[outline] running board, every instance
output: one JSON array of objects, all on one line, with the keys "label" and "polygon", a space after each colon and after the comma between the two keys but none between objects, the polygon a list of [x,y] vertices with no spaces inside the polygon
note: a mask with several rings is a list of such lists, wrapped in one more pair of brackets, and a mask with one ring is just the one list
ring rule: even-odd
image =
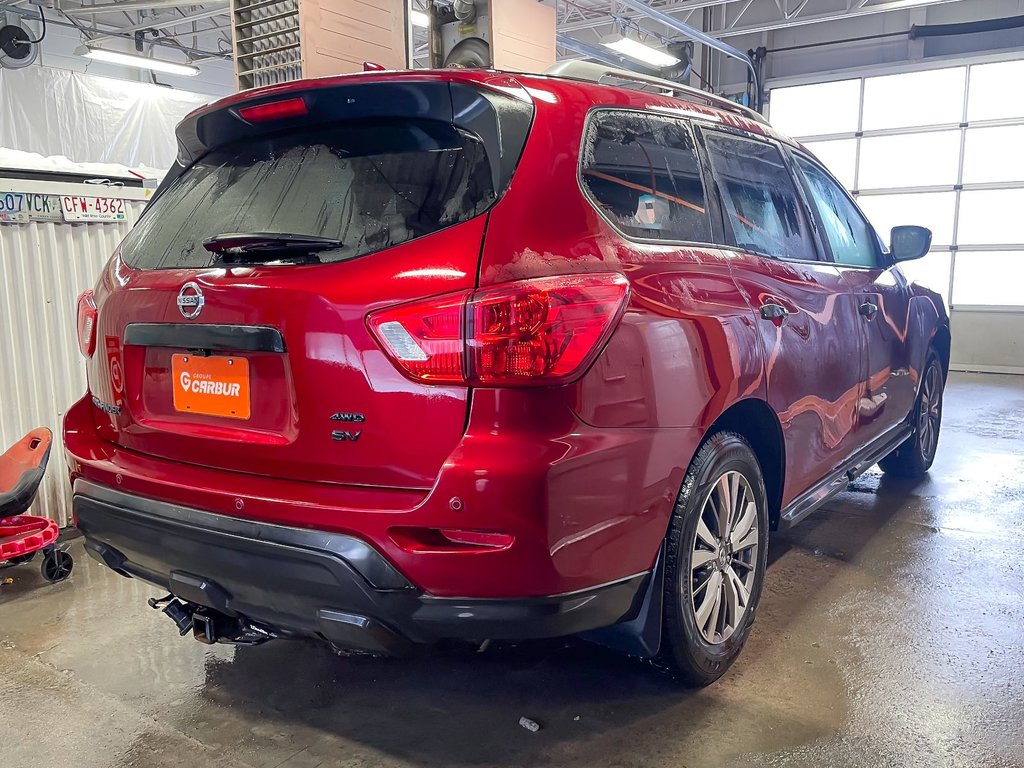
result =
[{"label": "running board", "polygon": [[868,446],[842,465],[832,474],[800,496],[784,509],[780,515],[778,530],[785,530],[797,524],[848,487],[849,483],[898,447],[911,436],[913,430],[910,425],[905,423]]}]

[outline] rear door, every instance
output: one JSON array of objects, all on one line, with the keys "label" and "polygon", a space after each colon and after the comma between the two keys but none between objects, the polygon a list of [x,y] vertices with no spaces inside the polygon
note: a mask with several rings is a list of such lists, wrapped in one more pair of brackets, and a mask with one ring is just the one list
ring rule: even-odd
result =
[{"label": "rear door", "polygon": [[859,430],[865,443],[884,434],[904,420],[911,410],[916,394],[917,372],[910,369],[908,335],[911,331],[909,312],[909,290],[902,273],[889,262],[872,227],[842,187],[822,168],[808,157],[794,152],[795,157],[832,258],[845,285],[857,298],[857,305],[866,339],[866,369],[865,388],[858,407]]},{"label": "rear door", "polygon": [[[178,462],[296,480],[427,489],[465,429],[468,388],[423,384],[406,379],[386,357],[367,329],[366,316],[378,308],[474,287],[488,209],[507,185],[530,124],[530,102],[491,92],[475,97],[468,87],[428,82],[423,87],[320,89],[301,97],[309,114],[259,126],[246,125],[244,104],[203,117],[191,130],[200,137],[217,129],[232,139],[211,148],[165,187],[123,243],[97,288],[99,349],[90,366],[90,388],[101,404],[95,416],[104,437],[127,448]],[[325,238],[336,245],[308,251],[266,248],[211,251],[203,242],[232,233]],[[337,109],[356,111],[362,104],[364,115],[338,120]],[[474,126],[456,125],[460,108]]]},{"label": "rear door", "polygon": [[781,420],[786,451],[785,505],[828,475],[856,446],[856,410],[863,379],[863,333],[854,296],[845,287],[838,269],[826,261],[784,153],[776,143],[705,128],[703,137],[720,205],[726,241],[735,249],[734,278],[751,306],[763,346],[768,401]]}]

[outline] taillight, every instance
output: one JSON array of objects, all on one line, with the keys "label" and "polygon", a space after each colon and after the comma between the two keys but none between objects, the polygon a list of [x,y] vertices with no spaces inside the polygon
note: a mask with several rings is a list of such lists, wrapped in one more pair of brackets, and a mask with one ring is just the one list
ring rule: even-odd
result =
[{"label": "taillight", "polygon": [[79,297],[77,305],[77,323],[78,341],[81,352],[87,358],[91,358],[95,350],[96,340],[97,308],[95,303],[93,290],[85,290]]},{"label": "taillight", "polygon": [[608,337],[626,305],[628,281],[620,274],[596,274],[526,280],[389,308],[370,315],[368,325],[388,355],[408,377],[421,381],[439,383],[463,383],[478,386],[536,385],[568,382],[588,368]]}]

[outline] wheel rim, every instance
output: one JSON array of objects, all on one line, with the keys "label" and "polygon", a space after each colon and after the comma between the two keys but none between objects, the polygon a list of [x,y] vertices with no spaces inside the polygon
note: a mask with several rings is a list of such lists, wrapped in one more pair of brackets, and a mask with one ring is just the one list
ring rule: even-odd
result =
[{"label": "wheel rim", "polygon": [[758,516],[757,501],[748,481],[739,471],[728,471],[719,477],[704,499],[691,547],[689,572],[683,575],[683,592],[688,595],[697,628],[706,642],[716,644],[726,641],[740,626],[749,608],[758,561]]},{"label": "wheel rim", "polygon": [[942,393],[941,377],[937,366],[931,365],[927,370],[922,385],[918,417],[918,440],[922,457],[927,461],[931,459],[936,448],[941,419]]}]

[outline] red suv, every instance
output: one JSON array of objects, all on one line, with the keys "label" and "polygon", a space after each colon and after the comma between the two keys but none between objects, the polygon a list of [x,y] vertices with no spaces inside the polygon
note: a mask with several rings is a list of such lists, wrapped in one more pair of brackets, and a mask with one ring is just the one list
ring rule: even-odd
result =
[{"label": "red suv", "polygon": [[79,335],[88,370],[88,394],[67,413],[64,430],[77,522],[90,553],[116,572],[150,581],[170,594],[150,602],[204,642],[251,642],[291,635],[316,636],[345,648],[390,653],[446,638],[478,641],[578,634],[658,661],[692,684],[707,684],[728,669],[749,634],[762,588],[769,531],[792,526],[879,460],[886,471],[915,476],[927,470],[935,453],[951,336],[941,297],[907,281],[896,262],[925,254],[931,234],[918,227],[897,227],[886,249],[845,191],[814,158],[743,106],[697,91],[575,62],[551,77],[464,70],[374,73],[292,83],[231,96],[193,113],[176,129],[180,157],[142,217],[79,305]]}]

